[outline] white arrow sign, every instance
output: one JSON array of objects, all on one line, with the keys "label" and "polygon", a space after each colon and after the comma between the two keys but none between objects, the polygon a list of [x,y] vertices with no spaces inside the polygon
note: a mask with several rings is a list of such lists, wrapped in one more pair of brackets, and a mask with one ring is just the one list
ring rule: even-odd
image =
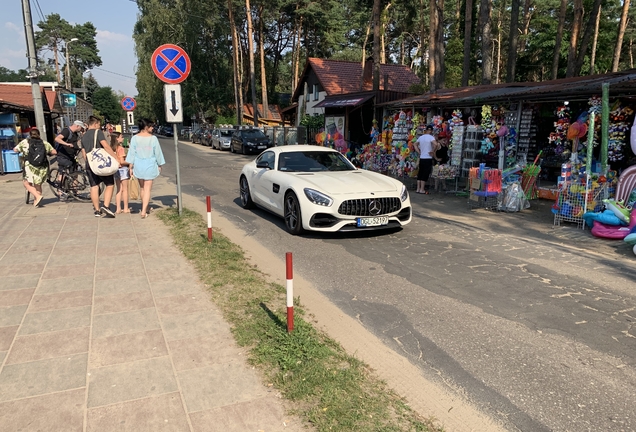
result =
[{"label": "white arrow sign", "polygon": [[169,123],[183,123],[183,112],[181,104],[181,86],[178,84],[164,84],[164,91],[166,106],[166,121]]},{"label": "white arrow sign", "polygon": [[130,128],[133,124],[134,126],[134,116],[132,111],[127,111],[127,120],[128,130],[130,130]]}]

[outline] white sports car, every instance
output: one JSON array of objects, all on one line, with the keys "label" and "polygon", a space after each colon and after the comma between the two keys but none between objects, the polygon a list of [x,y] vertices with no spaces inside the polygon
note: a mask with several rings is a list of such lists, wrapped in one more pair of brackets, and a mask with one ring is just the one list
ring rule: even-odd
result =
[{"label": "white sports car", "polygon": [[254,204],[284,218],[287,230],[295,235],[307,230],[328,232],[394,228],[403,226],[411,221],[411,207],[408,191],[402,182],[384,175],[356,168],[338,151],[324,147],[305,145],[291,145],[271,148],[263,152],[254,160],[243,167],[239,180],[241,205],[245,208],[251,208]]}]

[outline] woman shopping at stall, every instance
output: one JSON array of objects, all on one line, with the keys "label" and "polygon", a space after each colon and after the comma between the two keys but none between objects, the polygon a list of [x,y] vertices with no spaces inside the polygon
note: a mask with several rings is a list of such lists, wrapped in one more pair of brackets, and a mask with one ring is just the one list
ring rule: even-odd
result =
[{"label": "woman shopping at stall", "polygon": [[140,185],[142,202],[141,212],[141,218],[147,218],[149,211],[149,204],[153,180],[158,177],[161,171],[161,166],[165,164],[165,160],[158,139],[152,132],[154,125],[149,119],[141,119],[138,123],[140,132],[132,137],[130,147],[126,159],[133,174],[138,180]]}]

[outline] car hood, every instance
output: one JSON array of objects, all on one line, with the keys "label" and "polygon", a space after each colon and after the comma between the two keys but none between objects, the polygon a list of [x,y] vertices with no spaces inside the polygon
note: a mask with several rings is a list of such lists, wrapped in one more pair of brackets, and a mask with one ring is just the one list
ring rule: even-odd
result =
[{"label": "car hood", "polygon": [[363,170],[352,171],[307,173],[294,173],[295,176],[301,178],[307,183],[305,187],[310,187],[333,196],[340,195],[357,194],[373,192],[383,193],[394,192],[400,192],[402,185],[399,181],[377,173]]}]

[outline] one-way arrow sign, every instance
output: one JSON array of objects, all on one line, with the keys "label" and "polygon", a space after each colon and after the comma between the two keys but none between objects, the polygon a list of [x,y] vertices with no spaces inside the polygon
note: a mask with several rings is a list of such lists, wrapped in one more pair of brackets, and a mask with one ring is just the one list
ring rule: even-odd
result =
[{"label": "one-way arrow sign", "polygon": [[164,90],[166,109],[166,121],[169,123],[183,123],[183,113],[181,101],[181,88],[179,84],[164,84]]}]

